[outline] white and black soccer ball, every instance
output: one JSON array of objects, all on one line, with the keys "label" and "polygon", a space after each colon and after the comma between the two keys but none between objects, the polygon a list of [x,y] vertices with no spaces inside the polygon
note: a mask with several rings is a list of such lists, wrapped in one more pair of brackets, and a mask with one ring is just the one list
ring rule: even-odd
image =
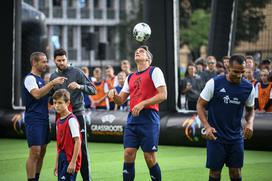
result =
[{"label": "white and black soccer ball", "polygon": [[133,29],[133,37],[136,41],[141,42],[143,42],[149,39],[151,34],[151,29],[149,25],[143,22],[136,24]]}]

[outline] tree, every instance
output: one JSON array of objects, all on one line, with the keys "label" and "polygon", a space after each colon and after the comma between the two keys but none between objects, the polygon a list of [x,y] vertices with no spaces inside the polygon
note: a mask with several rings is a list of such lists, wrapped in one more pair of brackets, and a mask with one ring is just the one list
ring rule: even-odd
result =
[{"label": "tree", "polygon": [[[208,37],[210,24],[211,6],[211,0],[182,0],[180,3],[180,37],[181,43],[186,42],[190,44],[193,51],[196,51],[201,44],[208,42]],[[240,0],[238,3],[237,21],[236,38],[235,44],[237,45],[242,41],[246,41],[253,42],[258,39],[259,32],[265,28],[265,16],[262,10],[271,0]]]},{"label": "tree", "polygon": [[210,14],[205,11],[201,9],[198,9],[193,12],[189,20],[188,24],[188,28],[184,27],[184,30],[181,26],[181,42],[188,42],[190,46],[191,49],[196,50],[202,45],[207,45],[208,41],[209,27],[210,18]]},{"label": "tree", "polygon": [[[209,28],[210,24],[210,16],[211,0],[184,0],[180,1],[180,42],[183,43],[188,43],[188,44],[194,55],[198,54],[198,50],[201,45],[207,45],[208,41]],[[195,58],[199,57],[198,56],[198,55],[194,57]]]},{"label": "tree", "polygon": [[235,44],[237,45],[242,41],[255,42],[258,38],[259,32],[263,30],[266,27],[265,22],[265,17],[264,12],[261,10],[267,6],[265,5],[271,1],[269,0],[261,0],[257,1],[253,0],[248,0],[244,1],[238,1],[237,24],[236,39]]}]

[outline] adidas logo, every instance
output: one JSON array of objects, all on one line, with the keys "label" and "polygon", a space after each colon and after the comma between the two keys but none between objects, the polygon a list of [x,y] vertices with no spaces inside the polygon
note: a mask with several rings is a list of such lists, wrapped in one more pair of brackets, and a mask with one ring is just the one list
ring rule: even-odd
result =
[{"label": "adidas logo", "polygon": [[226,92],[225,88],[222,88],[222,90],[221,88],[219,92],[222,92],[226,93]]},{"label": "adidas logo", "polygon": [[122,173],[126,174],[130,174],[129,173],[126,169],[122,171],[124,172]]},{"label": "adidas logo", "polygon": [[84,128],[83,130],[82,128],[81,132],[85,132]]},{"label": "adidas logo", "polygon": [[151,179],[154,180],[156,179],[156,177],[152,175],[150,175]]},{"label": "adidas logo", "polygon": [[157,149],[155,145],[154,147],[153,145],[152,150],[156,150]]},{"label": "adidas logo", "polygon": [[66,178],[67,177],[63,176],[62,175],[61,180],[65,180]]}]

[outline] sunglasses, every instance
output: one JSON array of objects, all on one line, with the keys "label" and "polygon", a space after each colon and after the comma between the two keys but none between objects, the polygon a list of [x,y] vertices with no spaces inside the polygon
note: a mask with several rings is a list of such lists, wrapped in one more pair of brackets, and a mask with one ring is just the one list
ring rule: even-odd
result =
[{"label": "sunglasses", "polygon": [[215,62],[208,62],[208,64],[215,64]]}]

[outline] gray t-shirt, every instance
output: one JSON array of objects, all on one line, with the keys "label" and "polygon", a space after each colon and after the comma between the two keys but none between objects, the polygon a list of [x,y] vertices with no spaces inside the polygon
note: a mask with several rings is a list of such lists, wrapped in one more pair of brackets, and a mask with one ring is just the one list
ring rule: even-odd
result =
[{"label": "gray t-shirt", "polygon": [[[82,115],[85,109],[84,106],[84,102],[83,93],[90,95],[92,95],[96,94],[96,89],[95,87],[79,68],[70,66],[66,69],[62,71],[57,70],[53,73],[52,73],[50,77],[50,81],[56,78],[57,77],[65,77],[68,79],[62,84],[57,85],[50,91],[49,95],[52,96],[56,90],[61,89],[67,89],[70,93],[73,112],[73,113],[77,115]],[[74,90],[68,89],[68,85],[72,82],[77,82],[81,87],[81,89],[78,89]]]}]

